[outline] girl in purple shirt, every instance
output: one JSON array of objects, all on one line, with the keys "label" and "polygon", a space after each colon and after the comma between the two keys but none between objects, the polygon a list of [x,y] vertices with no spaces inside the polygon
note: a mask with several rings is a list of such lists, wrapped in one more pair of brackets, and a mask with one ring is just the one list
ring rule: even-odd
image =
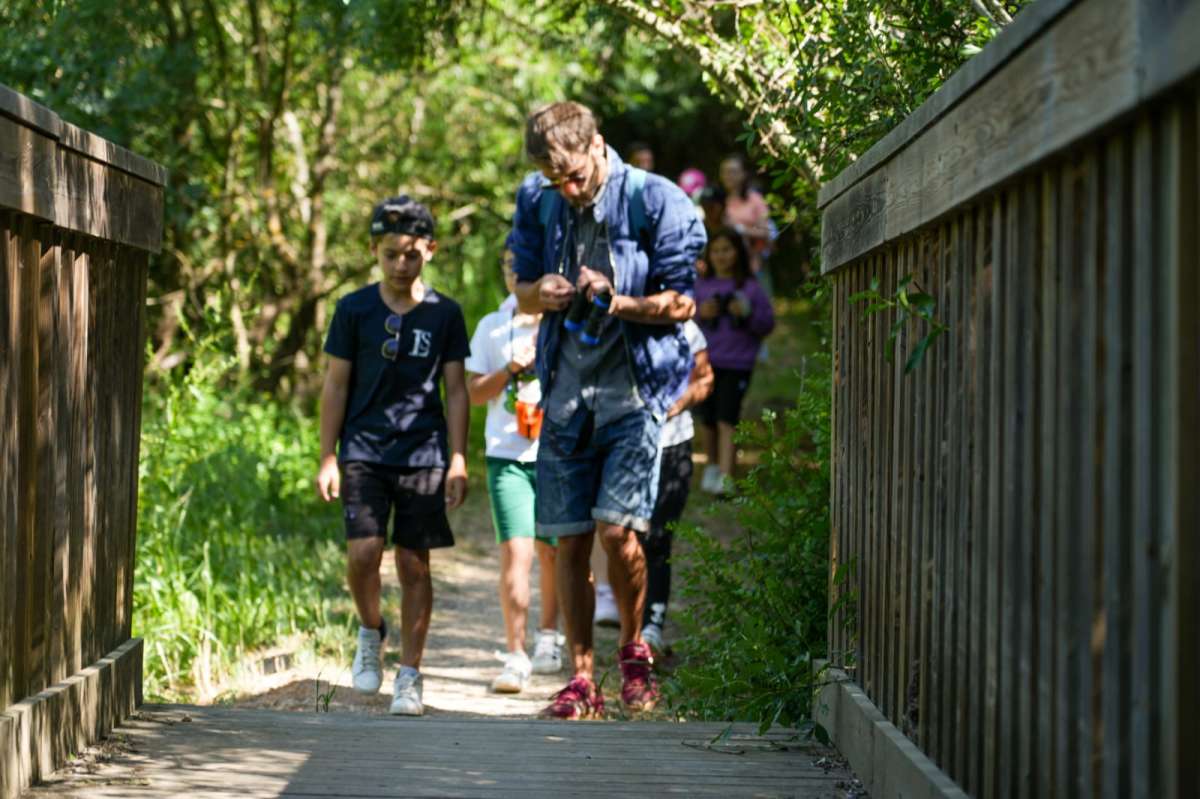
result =
[{"label": "girl in purple shirt", "polygon": [[732,435],[740,417],[741,406],[763,338],[773,330],[775,322],[770,300],[750,271],[750,258],[746,243],[738,232],[731,228],[721,228],[710,237],[705,259],[709,268],[708,276],[697,277],[694,291],[698,319],[707,340],[710,361],[714,372],[714,389],[706,401],[697,408],[704,429],[709,462],[702,479],[702,489],[710,493],[720,495],[728,492],[737,457]]}]

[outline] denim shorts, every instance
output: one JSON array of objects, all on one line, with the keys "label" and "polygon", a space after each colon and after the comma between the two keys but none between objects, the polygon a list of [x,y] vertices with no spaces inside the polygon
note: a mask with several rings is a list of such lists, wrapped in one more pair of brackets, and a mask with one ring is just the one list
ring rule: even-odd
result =
[{"label": "denim shorts", "polygon": [[594,425],[594,413],[581,406],[565,424],[555,424],[547,415],[541,431],[537,461],[536,521],[538,536],[559,537],[587,533],[594,530],[596,520],[642,532],[649,531],[659,480],[659,443],[661,424],[646,408],[636,410],[598,429]]}]

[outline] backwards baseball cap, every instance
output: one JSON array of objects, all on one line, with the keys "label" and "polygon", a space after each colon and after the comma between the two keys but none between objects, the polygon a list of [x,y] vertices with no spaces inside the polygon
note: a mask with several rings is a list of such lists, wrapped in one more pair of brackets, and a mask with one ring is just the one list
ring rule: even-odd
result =
[{"label": "backwards baseball cap", "polygon": [[379,236],[391,233],[434,239],[434,220],[427,207],[404,194],[380,201],[373,209],[370,228],[370,236]]}]

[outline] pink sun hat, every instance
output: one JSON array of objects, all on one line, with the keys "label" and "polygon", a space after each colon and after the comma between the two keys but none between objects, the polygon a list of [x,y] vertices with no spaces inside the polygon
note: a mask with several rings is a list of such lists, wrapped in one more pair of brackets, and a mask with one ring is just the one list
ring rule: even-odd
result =
[{"label": "pink sun hat", "polygon": [[703,172],[696,168],[686,168],[679,176],[677,182],[679,186],[683,189],[685,193],[694,198],[707,184],[707,179]]}]

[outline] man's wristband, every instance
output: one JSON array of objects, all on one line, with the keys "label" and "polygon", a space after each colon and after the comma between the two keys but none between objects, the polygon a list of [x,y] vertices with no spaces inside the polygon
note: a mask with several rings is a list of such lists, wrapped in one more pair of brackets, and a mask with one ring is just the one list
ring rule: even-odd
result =
[{"label": "man's wristband", "polygon": [[513,371],[512,366],[512,361],[505,365],[506,370],[510,377],[516,377],[524,370],[520,369]]}]

